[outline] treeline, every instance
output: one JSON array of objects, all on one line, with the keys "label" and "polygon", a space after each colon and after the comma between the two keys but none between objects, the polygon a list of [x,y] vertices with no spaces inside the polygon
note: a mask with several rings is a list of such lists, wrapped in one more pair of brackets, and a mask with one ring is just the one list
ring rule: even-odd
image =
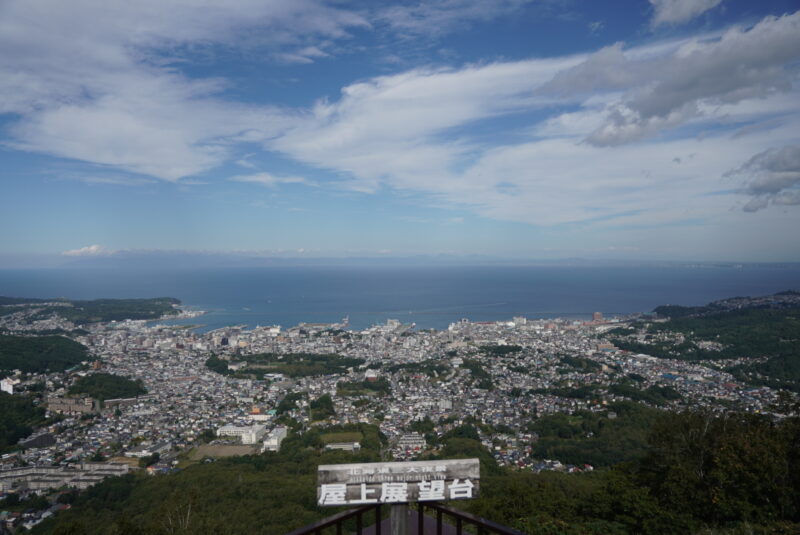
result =
[{"label": "treeline", "polygon": [[[712,360],[748,357],[768,357],[767,361],[742,365],[729,369],[738,379],[758,386],[765,385],[775,388],[790,389],[800,393],[800,308],[772,309],[750,308],[698,316],[680,313],[665,323],[651,324],[646,335],[651,337],[663,332],[676,332],[686,336],[686,340],[678,345],[663,341],[643,343],[626,338],[612,338],[612,342],[620,349],[662,358],[690,360]],[[694,340],[714,342],[721,345],[718,350],[699,347]]]},{"label": "treeline", "polygon": [[599,363],[593,360],[581,357],[577,357],[566,355],[560,358],[560,362],[584,373],[592,373],[602,371],[602,365]]},{"label": "treeline", "polygon": [[237,357],[248,363],[249,367],[242,371],[246,373],[258,374],[271,373],[280,373],[292,377],[299,377],[319,375],[342,374],[347,372],[349,368],[362,365],[365,361],[361,359],[332,354],[297,353],[288,354],[261,353],[250,355],[244,355]]},{"label": "treeline", "polygon": [[45,412],[43,408],[34,404],[34,398],[27,395],[11,395],[0,391],[0,453],[4,453],[14,448],[19,440],[28,436],[33,432],[33,428],[45,423]]},{"label": "treeline", "polygon": [[672,401],[678,400],[682,398],[681,394],[673,388],[669,386],[652,385],[643,390],[635,386],[629,382],[622,382],[611,385],[608,389],[609,393],[625,397],[635,401],[642,401],[652,405],[665,405]]},{"label": "treeline", "polygon": [[340,381],[337,385],[337,396],[356,396],[374,394],[385,396],[391,394],[391,384],[385,377],[381,377],[373,381],[367,380],[356,382],[350,382]]},{"label": "treeline", "polygon": [[722,356],[722,352],[700,348],[691,341],[685,341],[679,344],[675,344],[663,341],[657,341],[646,343],[633,341],[628,339],[612,338],[611,341],[617,348],[634,353],[639,353],[660,358],[695,361],[721,359],[727,357]]},{"label": "treeline", "polygon": [[316,421],[323,420],[336,414],[333,402],[330,394],[325,394],[309,403],[310,412],[310,417],[312,421]]},{"label": "treeline", "polygon": [[[40,319],[55,314],[73,322],[77,324],[84,324],[96,322],[121,321],[127,319],[141,320],[156,319],[166,315],[175,315],[178,311],[172,306],[181,304],[178,299],[166,297],[135,299],[101,299],[91,300],[43,299],[4,297],[0,296],[0,315],[12,313],[21,310],[21,307],[11,305],[29,305],[40,309],[33,319]],[[65,303],[61,305],[40,307],[46,303],[56,303]]]},{"label": "treeline", "polygon": [[537,433],[539,438],[532,448],[532,457],[540,459],[556,459],[564,463],[578,465],[589,464],[595,467],[605,467],[641,457],[647,449],[647,437],[650,430],[655,423],[664,413],[660,410],[649,408],[634,402],[611,403],[606,412],[577,411],[571,415],[561,413],[548,416],[536,420],[528,427],[529,431]]},{"label": "treeline", "polygon": [[157,319],[166,315],[174,315],[178,312],[173,306],[181,303],[178,299],[167,297],[131,299],[68,300],[72,307],[51,307],[42,312],[42,316],[55,313],[77,324],[83,324],[97,322],[120,321],[128,319],[137,320]]},{"label": "treeline", "polygon": [[[489,390],[493,389],[493,384],[491,375],[485,370],[480,361],[473,359],[464,359],[463,362],[462,367],[469,370],[474,380],[476,380],[476,387],[482,389]],[[506,346],[497,346],[500,347],[508,347]]]},{"label": "treeline", "polygon": [[500,357],[509,355],[521,351],[522,347],[518,345],[483,345],[479,347],[480,352],[488,356],[493,356]]},{"label": "treeline", "polygon": [[[0,306],[7,306],[29,304],[34,304],[48,302],[48,300],[44,299],[17,297],[0,296]],[[50,302],[57,301],[56,299],[52,299],[54,300],[49,300]]]},{"label": "treeline", "polygon": [[48,336],[28,337],[8,335],[0,335],[0,376],[4,376],[6,372],[17,369],[27,373],[61,372],[84,361],[89,359],[86,347],[65,337],[59,336]]},{"label": "treeline", "polygon": [[210,370],[223,375],[227,375],[231,373],[229,369],[227,361],[223,360],[212,354],[205,362],[206,367]]},{"label": "treeline", "polygon": [[[523,473],[483,478],[482,498],[465,505],[469,511],[531,534],[654,534],[697,533],[709,528],[716,533],[797,533],[800,528],[800,448],[800,420],[793,418],[779,423],[758,415],[733,414],[721,416],[703,412],[664,413],[651,421],[652,429],[646,436],[639,458],[588,474],[574,475],[547,473],[536,475]],[[644,421],[633,426],[643,429]]]},{"label": "treeline", "polygon": [[412,363],[406,363],[394,364],[388,367],[387,370],[392,373],[396,373],[400,371],[406,371],[415,374],[424,374],[430,377],[442,376],[450,370],[449,362],[442,360],[429,359],[424,361]]},{"label": "treeline", "polygon": [[764,385],[776,389],[785,389],[800,393],[800,354],[785,354],[773,357],[764,362],[758,362],[739,365],[728,368],[735,378],[744,382],[759,386]]},{"label": "treeline", "polygon": [[[604,392],[627,398],[634,401],[644,402],[650,405],[662,406],[682,398],[679,392],[669,386],[653,385],[644,389],[640,388],[634,384],[635,378],[624,378],[619,382],[607,386],[595,383],[584,384],[576,387],[560,386],[545,388],[532,389],[528,391],[529,394],[550,395],[566,398],[587,400],[600,398]],[[512,388],[512,395],[516,393]]]},{"label": "treeline", "polygon": [[69,388],[68,393],[74,395],[79,394],[83,394],[102,401],[109,399],[124,398],[130,398],[145,394],[147,391],[141,379],[133,380],[126,377],[112,374],[102,373],[95,373],[81,377]]},{"label": "treeline", "polygon": [[599,396],[597,391],[600,385],[591,383],[575,387],[561,386],[546,388],[530,389],[529,394],[550,395],[566,398],[577,399],[591,399]]},{"label": "treeline", "polygon": [[684,317],[672,319],[668,322],[651,326],[652,332],[665,331],[679,332],[698,340],[711,340],[723,345],[722,350],[714,353],[719,358],[774,356],[793,354],[800,354],[800,307],[780,310],[768,309],[746,309],[726,312],[700,317]]}]

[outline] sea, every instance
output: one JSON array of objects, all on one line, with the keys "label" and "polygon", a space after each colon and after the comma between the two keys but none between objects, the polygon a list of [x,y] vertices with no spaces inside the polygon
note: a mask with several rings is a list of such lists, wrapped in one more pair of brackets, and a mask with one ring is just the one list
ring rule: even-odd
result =
[{"label": "sea", "polygon": [[661,304],[698,305],[729,297],[766,295],[785,290],[800,290],[800,264],[752,265],[581,266],[559,265],[513,266],[390,266],[386,265],[148,269],[91,268],[0,270],[0,295],[43,298],[62,297],[70,299],[176,297],[188,308],[207,312],[193,319],[172,320],[168,323],[197,325],[200,332],[232,325],[258,326],[280,325],[286,328],[304,322],[335,323],[347,317],[352,329],[361,329],[393,319],[422,328],[445,329],[451,323],[464,318],[474,321],[510,320],[516,315],[538,320],[544,318],[589,319],[595,311],[607,317],[649,312]]}]

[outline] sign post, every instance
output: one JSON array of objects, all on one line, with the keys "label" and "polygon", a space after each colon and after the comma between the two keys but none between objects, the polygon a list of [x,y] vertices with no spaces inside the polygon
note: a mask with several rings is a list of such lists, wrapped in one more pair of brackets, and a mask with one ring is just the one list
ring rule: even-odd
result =
[{"label": "sign post", "polygon": [[407,535],[408,531],[407,525],[408,523],[408,505],[404,504],[400,505],[396,504],[391,506],[390,513],[390,519],[391,535]]},{"label": "sign post", "polygon": [[319,506],[386,504],[392,505],[390,521],[393,535],[406,535],[408,503],[468,499],[479,496],[480,470],[478,458],[451,460],[347,464],[335,465],[320,465],[318,469],[318,484],[317,497]]}]

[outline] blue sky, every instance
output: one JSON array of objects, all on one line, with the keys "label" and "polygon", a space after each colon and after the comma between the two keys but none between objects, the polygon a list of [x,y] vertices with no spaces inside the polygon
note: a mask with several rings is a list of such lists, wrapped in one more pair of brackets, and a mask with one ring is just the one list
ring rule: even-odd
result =
[{"label": "blue sky", "polygon": [[456,0],[383,2],[230,0],[112,1],[6,0],[0,10],[0,267],[49,265],[78,258],[182,253],[271,257],[382,257],[443,254],[532,260],[575,257],[622,260],[800,261],[800,11],[793,1],[651,0],[602,2],[569,0]]}]

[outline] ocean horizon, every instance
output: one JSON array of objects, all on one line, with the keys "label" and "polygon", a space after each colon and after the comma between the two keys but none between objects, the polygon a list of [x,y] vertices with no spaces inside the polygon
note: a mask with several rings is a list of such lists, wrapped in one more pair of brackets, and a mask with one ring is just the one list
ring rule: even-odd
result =
[{"label": "ocean horizon", "polygon": [[393,319],[416,324],[417,328],[445,329],[450,323],[465,318],[475,321],[509,320],[513,317],[589,319],[594,312],[601,312],[607,317],[649,312],[661,304],[700,305],[726,297],[766,295],[789,289],[800,289],[800,265],[705,265],[662,266],[302,266],[178,269],[163,268],[113,269],[105,268],[0,270],[0,295],[37,298],[64,297],[70,299],[176,297],[188,308],[207,311],[202,317],[169,322],[181,324],[200,324],[203,331],[231,325],[280,325],[287,327],[304,322],[338,322],[348,316],[351,328],[361,329]]}]

